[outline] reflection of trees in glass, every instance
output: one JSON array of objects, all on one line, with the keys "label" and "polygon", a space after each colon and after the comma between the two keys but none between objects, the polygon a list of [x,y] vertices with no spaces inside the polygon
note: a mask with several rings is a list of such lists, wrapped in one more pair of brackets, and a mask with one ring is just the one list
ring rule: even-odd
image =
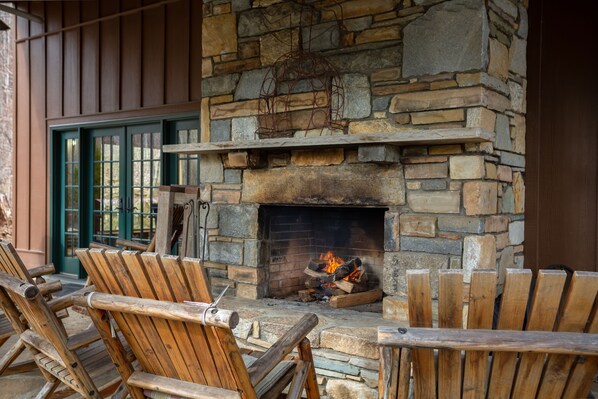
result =
[{"label": "reflection of trees in glass", "polygon": [[74,251],[78,245],[79,219],[79,191],[78,187],[79,183],[79,150],[77,138],[70,138],[65,140],[64,179],[64,223],[65,255],[69,257],[74,257]]},{"label": "reflection of trees in glass", "polygon": [[119,207],[119,176],[118,159],[120,148],[118,136],[104,136],[94,138],[93,155],[94,162],[93,165],[93,182],[94,220],[94,234],[99,235],[118,236],[119,224],[119,216],[117,208]]},{"label": "reflection of trees in glass", "polygon": [[150,239],[154,227],[151,214],[156,212],[158,197],[158,190],[161,180],[161,167],[160,163],[161,153],[161,134],[158,132],[147,132],[133,135],[132,140],[133,147],[132,150],[132,193],[133,215],[133,234],[134,238]]},{"label": "reflection of trees in glass", "polygon": [[[192,155],[178,155],[178,179],[177,183],[183,185],[195,185],[199,184],[199,160],[198,155],[190,154]],[[198,143],[199,141],[198,129],[182,129],[177,131],[177,144]]]}]

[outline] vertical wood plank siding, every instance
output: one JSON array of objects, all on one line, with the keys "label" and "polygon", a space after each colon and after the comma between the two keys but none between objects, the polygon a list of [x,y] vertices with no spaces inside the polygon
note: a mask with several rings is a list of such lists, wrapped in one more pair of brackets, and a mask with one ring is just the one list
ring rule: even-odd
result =
[{"label": "vertical wood plank siding", "polygon": [[16,2],[16,7],[44,18],[43,25],[23,18],[16,18],[16,85],[14,199],[14,244],[28,265],[40,264],[48,260],[50,211],[49,204],[49,127],[68,122],[90,122],[109,118],[114,119],[136,116],[148,116],[178,111],[176,105],[187,111],[201,100],[201,2],[186,0],[145,0],[105,1],[88,1]]}]

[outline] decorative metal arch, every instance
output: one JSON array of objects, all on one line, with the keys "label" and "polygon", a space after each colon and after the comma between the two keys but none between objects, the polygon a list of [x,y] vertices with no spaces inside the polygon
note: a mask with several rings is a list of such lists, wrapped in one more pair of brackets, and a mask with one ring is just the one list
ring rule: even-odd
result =
[{"label": "decorative metal arch", "polygon": [[341,122],[344,106],[344,92],[340,76],[332,64],[319,54],[313,52],[299,51],[294,51],[281,56],[267,72],[261,87],[258,113],[259,117],[259,127],[257,132],[260,138],[283,137],[291,136],[295,131],[341,127]]}]

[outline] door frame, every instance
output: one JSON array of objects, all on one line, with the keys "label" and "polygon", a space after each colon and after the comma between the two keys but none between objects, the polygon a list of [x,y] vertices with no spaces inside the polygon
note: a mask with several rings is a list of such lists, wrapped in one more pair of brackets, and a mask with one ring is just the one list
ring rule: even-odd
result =
[{"label": "door frame", "polygon": [[[162,115],[120,119],[74,124],[60,124],[48,126],[49,157],[49,232],[48,237],[49,243],[48,260],[56,262],[56,272],[61,273],[61,263],[56,257],[60,252],[59,248],[61,232],[59,231],[61,224],[57,217],[61,203],[60,198],[56,196],[61,188],[61,179],[60,172],[61,163],[60,142],[62,134],[66,132],[74,132],[79,139],[80,157],[79,173],[81,186],[81,178],[91,176],[92,154],[85,153],[87,159],[83,162],[83,151],[91,152],[90,134],[86,134],[89,130],[96,129],[159,123],[163,138],[162,144],[171,144],[174,136],[170,128],[175,122],[196,119],[198,131],[201,127],[199,112],[187,112],[171,115]],[[170,154],[162,153],[162,167],[161,176],[163,184],[167,184],[176,174],[177,167],[176,154]],[[85,247],[89,245],[90,237],[88,233],[91,228],[89,221],[80,215],[79,222],[80,236],[79,247]],[[88,206],[90,202],[91,190],[83,190],[79,189],[79,203]],[[85,270],[79,264],[79,272],[77,277],[82,278],[86,276]]]}]

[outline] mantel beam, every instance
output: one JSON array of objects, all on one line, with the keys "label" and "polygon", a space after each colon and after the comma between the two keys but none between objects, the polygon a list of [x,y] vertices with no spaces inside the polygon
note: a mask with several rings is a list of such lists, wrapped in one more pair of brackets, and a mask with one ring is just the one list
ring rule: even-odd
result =
[{"label": "mantel beam", "polygon": [[257,140],[219,142],[211,143],[199,143],[164,145],[162,150],[166,153],[191,154],[225,153],[238,151],[261,150],[301,149],[335,147],[352,147],[371,144],[405,145],[431,145],[485,142],[494,140],[494,133],[486,131],[480,128],[454,128],[450,129],[408,130],[390,133],[381,133],[321,136],[317,137],[287,138],[277,138]]}]

